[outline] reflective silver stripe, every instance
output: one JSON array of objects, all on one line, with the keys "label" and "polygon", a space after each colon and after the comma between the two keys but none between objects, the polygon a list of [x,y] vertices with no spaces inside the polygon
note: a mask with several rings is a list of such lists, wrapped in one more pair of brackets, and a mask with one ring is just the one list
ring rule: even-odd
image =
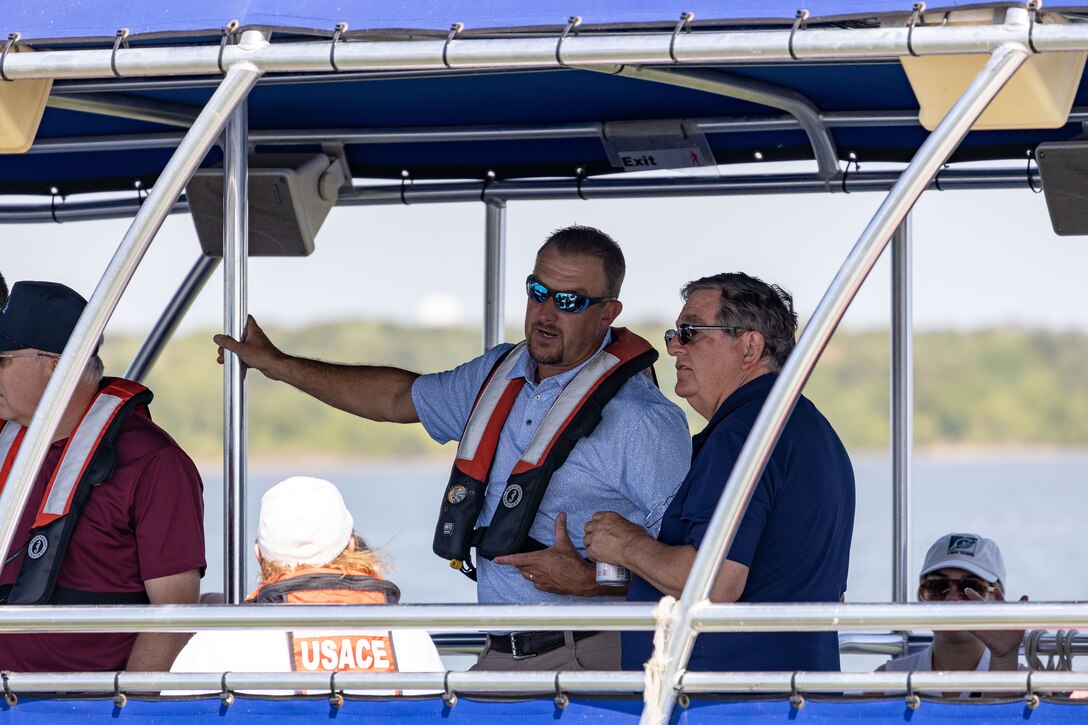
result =
[{"label": "reflective silver stripe", "polygon": [[63,515],[70,496],[77,483],[81,473],[102,432],[125,401],[121,398],[113,395],[101,394],[96,397],[89,410],[71,437],[61,462],[57,469],[51,490],[41,513],[55,515]]},{"label": "reflective silver stripe", "polygon": [[458,447],[457,459],[472,460],[476,456],[484,431],[509,383],[507,377],[520,359],[527,344],[523,341],[513,348],[491,378],[470,416]]},{"label": "reflective silver stripe", "polygon": [[2,467],[4,462],[10,451],[16,437],[22,426],[12,421],[4,421],[4,425],[0,430],[0,467]]},{"label": "reflective silver stripe", "polygon": [[610,370],[620,362],[619,358],[612,354],[602,350],[592,359],[585,366],[571,382],[567,385],[549,411],[526,448],[521,460],[534,466],[538,465],[550,443],[568,417],[582,401],[592,387]]}]

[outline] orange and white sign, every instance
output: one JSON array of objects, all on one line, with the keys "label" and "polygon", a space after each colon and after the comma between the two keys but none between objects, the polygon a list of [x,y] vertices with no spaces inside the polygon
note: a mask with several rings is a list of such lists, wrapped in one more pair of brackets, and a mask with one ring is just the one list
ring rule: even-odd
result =
[{"label": "orange and white sign", "polygon": [[332,671],[397,672],[397,665],[391,634],[387,632],[383,635],[358,635],[292,636],[292,644],[295,670],[301,672]]}]

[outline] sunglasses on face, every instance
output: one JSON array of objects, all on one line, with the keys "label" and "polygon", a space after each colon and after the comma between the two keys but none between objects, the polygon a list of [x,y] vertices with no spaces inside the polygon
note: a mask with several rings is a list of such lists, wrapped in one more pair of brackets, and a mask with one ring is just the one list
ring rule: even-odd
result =
[{"label": "sunglasses on face", "polygon": [[719,330],[744,331],[745,328],[733,326],[705,325],[691,325],[686,323],[678,325],[678,329],[668,329],[664,334],[664,338],[666,346],[675,339],[679,340],[680,345],[688,345],[699,330]]},{"label": "sunglasses on face", "polygon": [[526,291],[529,298],[539,304],[543,304],[550,296],[558,310],[569,313],[581,313],[593,305],[618,299],[614,296],[594,298],[584,294],[552,290],[533,275],[529,275],[526,280]]},{"label": "sunglasses on face", "polygon": [[978,577],[966,577],[954,582],[947,577],[939,576],[926,578],[921,582],[920,591],[923,599],[930,600],[942,600],[946,598],[949,591],[955,587],[960,598],[967,599],[967,589],[974,589],[981,597],[986,598],[995,587],[995,585]]},{"label": "sunglasses on face", "polygon": [[57,354],[40,352],[24,353],[4,353],[0,353],[0,367],[6,367],[10,360],[18,358],[31,358],[35,357],[56,358],[61,357]]}]

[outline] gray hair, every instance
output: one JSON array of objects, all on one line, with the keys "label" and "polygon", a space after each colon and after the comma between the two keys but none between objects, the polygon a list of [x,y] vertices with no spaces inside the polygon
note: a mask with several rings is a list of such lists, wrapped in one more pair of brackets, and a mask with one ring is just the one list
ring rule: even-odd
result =
[{"label": "gray hair", "polygon": [[88,361],[81,375],[81,380],[86,384],[96,385],[101,381],[104,376],[104,364],[99,354],[95,352]]},{"label": "gray hair", "polygon": [[777,285],[766,283],[758,278],[742,273],[720,273],[688,282],[681,290],[681,297],[686,301],[693,292],[703,290],[718,291],[721,296],[721,304],[716,323],[760,332],[765,339],[764,357],[769,358],[775,371],[781,370],[794,346],[797,328],[797,316],[794,310],[792,296]]}]

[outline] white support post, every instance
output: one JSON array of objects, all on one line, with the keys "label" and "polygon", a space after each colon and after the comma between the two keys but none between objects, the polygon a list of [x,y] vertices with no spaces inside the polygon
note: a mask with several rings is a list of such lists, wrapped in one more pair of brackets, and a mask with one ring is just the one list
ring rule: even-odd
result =
[{"label": "white support post", "polygon": [[671,634],[662,653],[655,652],[662,662],[661,682],[645,691],[657,693],[646,701],[641,719],[642,725],[662,725],[669,721],[676,701],[678,686],[694,644],[693,617],[705,606],[713,585],[759,477],[807,378],[857,291],[899,225],[944,162],[958,146],[976,119],[1029,55],[1028,47],[1019,43],[1007,43],[996,50],[983,69],[914,156],[847,257],[813,315],[797,345],[777,379],[739,455],[697,555],[679,602],[673,605]]},{"label": "white support post", "polygon": [[[247,316],[248,282],[248,151],[247,147],[248,113],[247,105],[244,101],[233,114],[227,124],[224,148],[224,179],[223,255],[224,265],[224,332],[235,339],[242,339]],[[227,603],[238,604],[244,600],[245,565],[247,548],[245,544],[245,503],[247,426],[246,389],[241,360],[232,352],[224,351],[224,508],[224,595]]]},{"label": "white support post", "polygon": [[246,97],[263,72],[250,62],[240,62],[233,65],[174,153],[119,245],[89,301],[42,396],[0,498],[0,559],[5,559],[13,541],[17,524],[29,496],[33,481],[44,459],[65,409],[110,317],[156,233],[178,199],[184,187],[222,131],[228,117]]},{"label": "white support post", "polygon": [[906,604],[911,593],[911,496],[913,436],[912,262],[912,221],[909,213],[896,230],[891,242],[892,280],[891,381],[892,508],[892,601]]},{"label": "white support post", "polygon": [[485,203],[485,238],[484,323],[483,346],[485,351],[502,342],[504,335],[505,316],[504,309],[506,246],[506,201],[499,199],[487,199]]}]

